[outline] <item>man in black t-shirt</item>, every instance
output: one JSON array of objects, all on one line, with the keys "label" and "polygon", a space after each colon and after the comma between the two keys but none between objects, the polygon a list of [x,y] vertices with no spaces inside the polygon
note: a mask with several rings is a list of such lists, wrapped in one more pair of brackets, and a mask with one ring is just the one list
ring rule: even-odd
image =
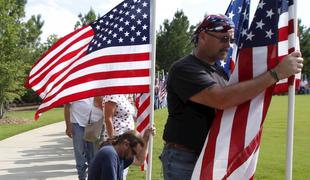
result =
[{"label": "man in black t-shirt", "polygon": [[225,59],[231,44],[234,40],[234,25],[230,19],[224,15],[208,15],[198,27],[194,33],[193,40],[195,47],[192,54],[185,57],[173,64],[170,70],[167,83],[168,101],[168,118],[165,127],[163,137],[165,144],[163,151],[160,157],[163,165],[164,177],[165,180],[185,180],[190,179],[196,162],[213,121],[217,109],[223,109],[237,105],[242,103],[257,95],[265,89],[278,81],[301,71],[303,60],[299,52],[294,52],[287,56],[273,69],[253,79],[232,85],[227,86],[228,79],[223,69],[217,66],[215,62],[219,59]]}]

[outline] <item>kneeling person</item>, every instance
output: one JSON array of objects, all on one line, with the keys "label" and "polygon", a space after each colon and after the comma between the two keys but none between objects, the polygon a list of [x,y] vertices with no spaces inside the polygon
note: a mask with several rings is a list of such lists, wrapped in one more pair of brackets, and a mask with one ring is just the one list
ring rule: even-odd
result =
[{"label": "kneeling person", "polygon": [[128,131],[112,140],[107,144],[103,145],[103,146],[97,153],[89,169],[89,176],[88,180],[123,180],[123,170],[132,164],[138,165],[142,165],[145,159],[146,155],[146,149],[150,134],[154,134],[154,129],[150,128],[145,131],[143,138],[135,131]]}]

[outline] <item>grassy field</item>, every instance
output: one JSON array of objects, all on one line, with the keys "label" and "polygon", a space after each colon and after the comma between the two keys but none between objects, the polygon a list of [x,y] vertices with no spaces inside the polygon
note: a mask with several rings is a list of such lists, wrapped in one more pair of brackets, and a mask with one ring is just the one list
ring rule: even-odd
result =
[{"label": "grassy field", "polygon": [[[274,96],[265,121],[258,165],[255,177],[256,180],[281,180],[285,179],[285,154],[287,114],[287,96]],[[301,95],[296,97],[295,113],[294,148],[293,180],[302,180],[309,179],[310,175],[310,96]],[[152,180],[159,180],[163,179],[162,173],[161,164],[158,158],[161,152],[163,146],[162,135],[167,115],[167,110],[165,109],[155,111],[155,125],[157,129],[157,134],[154,139],[153,159]],[[44,115],[39,121],[23,125],[0,125],[0,140],[18,133],[40,126],[63,120],[63,113],[62,109],[54,109],[44,114]],[[140,171],[139,167],[131,167],[127,180],[134,180],[145,179],[145,174]],[[20,112],[12,112],[8,113],[8,117],[19,117],[32,119],[35,111],[22,111]]]},{"label": "grassy field", "polygon": [[[285,160],[287,117],[287,96],[274,96],[265,121],[258,165],[255,177],[256,180],[281,180],[285,179]],[[305,180],[310,178],[310,95],[306,96],[296,96],[295,117],[294,157],[293,172],[293,180]],[[153,159],[152,180],[159,180],[163,179],[162,173],[161,164],[158,158],[161,152],[163,146],[162,135],[167,115],[167,111],[165,110],[159,110],[155,112],[155,122],[157,130],[157,134],[154,140]],[[130,173],[127,180],[145,179],[144,174],[140,172],[139,168],[135,168],[131,167]]]}]

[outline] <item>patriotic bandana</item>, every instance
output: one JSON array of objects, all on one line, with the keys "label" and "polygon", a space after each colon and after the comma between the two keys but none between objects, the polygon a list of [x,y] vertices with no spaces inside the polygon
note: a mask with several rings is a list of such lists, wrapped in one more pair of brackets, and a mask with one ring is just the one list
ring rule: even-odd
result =
[{"label": "patriotic bandana", "polygon": [[231,19],[226,16],[221,14],[216,14],[218,15],[210,15],[206,16],[202,23],[198,26],[195,32],[194,32],[192,41],[196,44],[197,44],[198,40],[198,35],[201,31],[205,31],[218,32],[224,33],[231,29],[233,29],[235,26]]},{"label": "patriotic bandana", "polygon": [[198,27],[195,32],[195,34],[200,32],[203,31],[221,32],[224,33],[231,29],[233,29],[235,26],[231,19],[224,15],[219,14],[217,15],[208,15]]}]

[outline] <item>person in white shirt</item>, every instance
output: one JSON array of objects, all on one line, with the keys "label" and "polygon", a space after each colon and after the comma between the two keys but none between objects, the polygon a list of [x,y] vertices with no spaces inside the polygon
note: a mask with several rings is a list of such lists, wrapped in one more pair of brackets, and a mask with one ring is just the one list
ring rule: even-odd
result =
[{"label": "person in white shirt", "polygon": [[87,175],[86,171],[92,160],[94,156],[96,149],[96,142],[88,142],[83,139],[85,126],[87,125],[88,121],[94,122],[99,120],[103,118],[102,107],[97,107],[97,103],[94,102],[94,98],[88,98],[84,99],[69,103],[70,104],[65,104],[64,109],[64,113],[66,125],[66,133],[68,137],[72,138],[73,144],[74,154],[76,163],[76,167],[78,175],[79,180],[86,180]]}]

